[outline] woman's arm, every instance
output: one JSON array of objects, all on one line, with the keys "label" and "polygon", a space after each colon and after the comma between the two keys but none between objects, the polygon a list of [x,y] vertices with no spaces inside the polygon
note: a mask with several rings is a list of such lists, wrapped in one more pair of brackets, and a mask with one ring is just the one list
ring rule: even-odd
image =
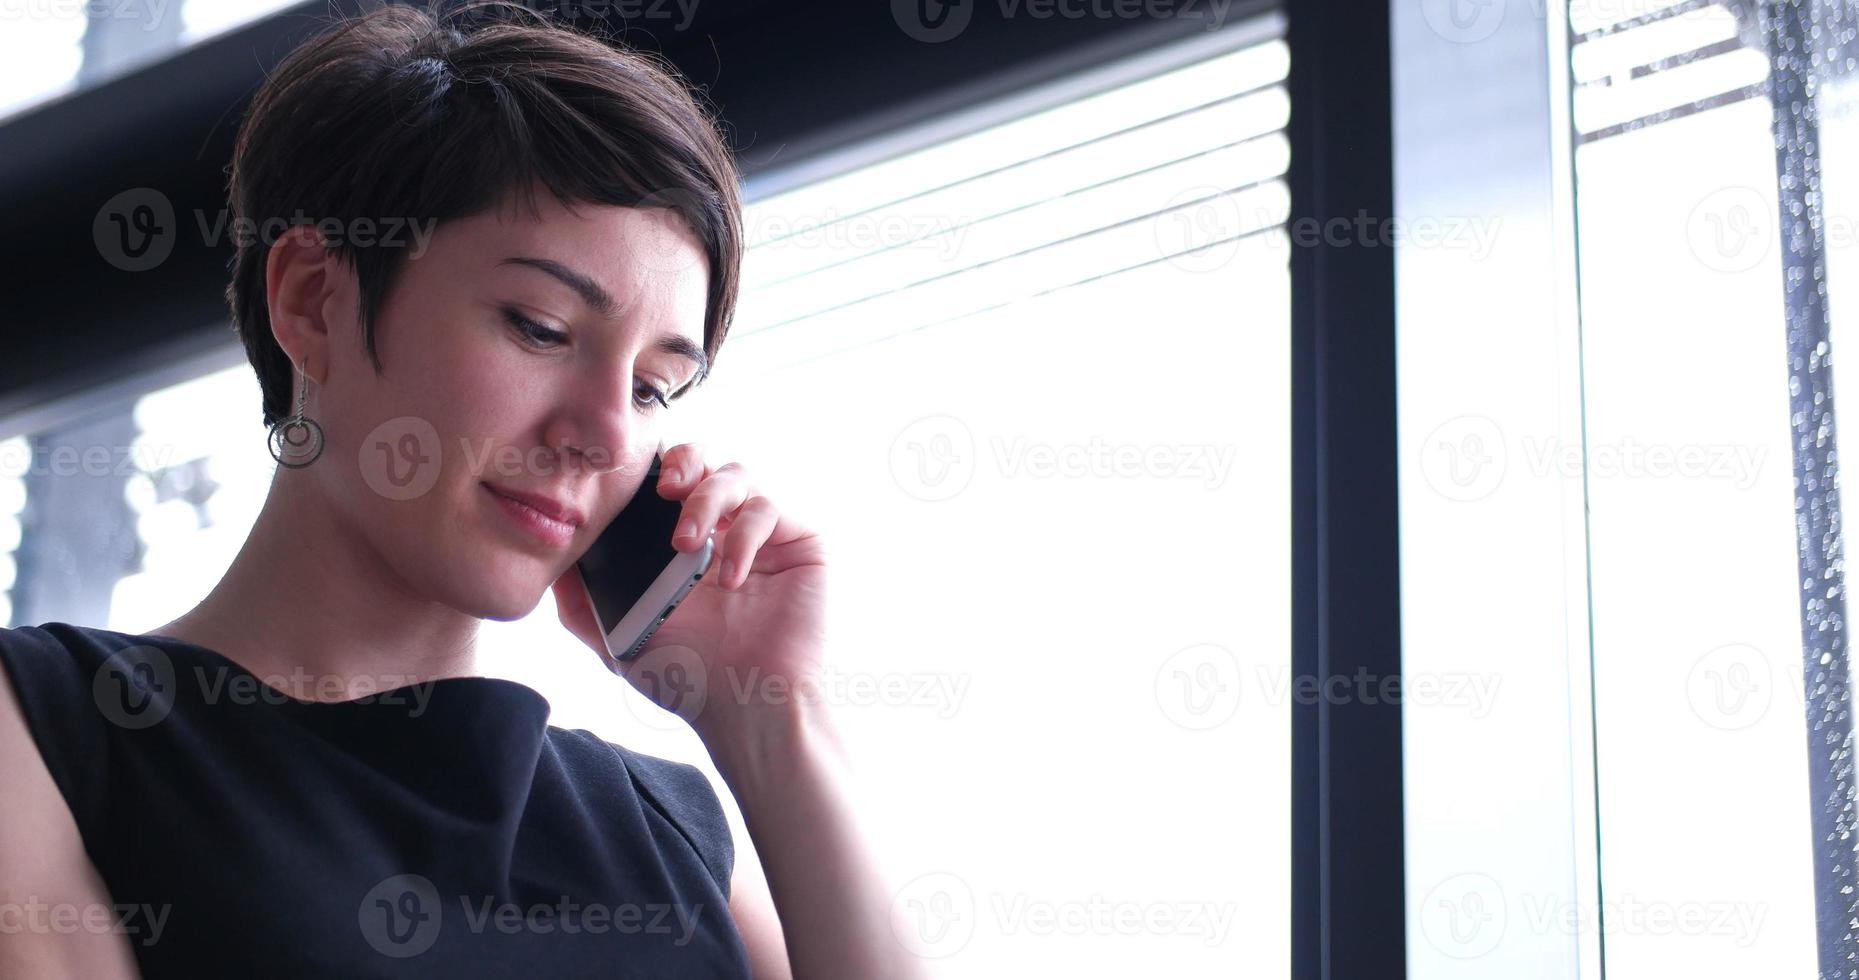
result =
[{"label": "woman's arm", "polygon": [[753,980],[794,980],[780,921],[762,870],[755,863],[738,860],[732,873],[728,909],[746,948]]},{"label": "woman's arm", "polygon": [[[692,724],[736,800],[766,876],[793,976],[799,980],[919,980],[927,974],[893,925],[893,894],[858,823],[852,772],[825,702],[813,696],[754,696],[818,690],[826,646],[827,551],[819,535],[775,506],[740,464],[710,467],[695,443],[664,450],[657,485],[636,489],[683,503],[674,548],[693,552],[716,532],[717,570],[696,584],[633,660],[608,663],[648,698]],[[576,569],[571,567],[553,584],[562,623],[606,660],[601,629]],[[758,973],[779,978],[772,927],[757,890],[730,903]]]},{"label": "woman's arm", "polygon": [[860,828],[852,790],[852,774],[828,708],[813,700],[793,699],[785,705],[767,705],[732,721],[728,732],[701,732],[719,771],[737,801],[767,878],[794,978],[809,980],[854,977],[876,980],[920,980],[928,976],[918,958],[899,941],[892,922],[892,891],[880,872],[873,849]]},{"label": "woman's arm", "polygon": [[5,671],[0,669],[0,786],[7,787],[6,819],[0,823],[0,977],[130,980],[139,976],[128,936],[119,930],[97,928],[101,917],[113,923],[113,906],[106,887],[86,853],[75,820],[37,748]]}]

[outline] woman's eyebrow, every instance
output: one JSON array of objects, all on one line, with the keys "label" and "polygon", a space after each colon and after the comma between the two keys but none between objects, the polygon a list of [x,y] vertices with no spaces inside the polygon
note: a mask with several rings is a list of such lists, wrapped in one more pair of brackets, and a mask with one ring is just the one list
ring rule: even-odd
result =
[{"label": "woman's eyebrow", "polygon": [[670,334],[661,337],[654,346],[664,352],[683,356],[693,361],[697,367],[693,375],[693,381],[699,381],[707,376],[709,364],[707,356],[703,349],[681,334]]},{"label": "woman's eyebrow", "polygon": [[502,259],[499,264],[511,264],[535,268],[554,277],[574,290],[585,303],[604,317],[611,319],[617,317],[618,305],[613,296],[591,277],[551,259],[523,256],[513,256]]},{"label": "woman's eyebrow", "polygon": [[[531,267],[550,275],[572,288],[589,306],[605,317],[611,319],[617,316],[618,305],[613,296],[591,277],[553,260],[538,257],[512,256],[504,259],[499,263]],[[654,346],[661,351],[686,357],[695,363],[697,369],[693,377],[699,379],[707,376],[709,364],[705,350],[681,334],[668,334],[656,341]]]}]

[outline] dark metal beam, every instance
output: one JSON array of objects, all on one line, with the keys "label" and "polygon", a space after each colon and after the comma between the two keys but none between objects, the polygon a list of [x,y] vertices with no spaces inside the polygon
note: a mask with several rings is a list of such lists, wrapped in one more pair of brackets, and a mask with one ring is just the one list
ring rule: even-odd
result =
[{"label": "dark metal beam", "polygon": [[[1390,28],[1387,6],[1367,7],[1341,0],[1304,0],[1289,7],[1290,78],[1293,461],[1293,672],[1321,682],[1329,678],[1398,678],[1401,669],[1395,382],[1394,251],[1386,241],[1363,238],[1338,246],[1310,234],[1336,220],[1353,229],[1360,214],[1379,222],[1393,212]],[[1366,980],[1405,975],[1402,719],[1399,700],[1334,702],[1321,697],[1293,703],[1292,974],[1300,980]]]}]

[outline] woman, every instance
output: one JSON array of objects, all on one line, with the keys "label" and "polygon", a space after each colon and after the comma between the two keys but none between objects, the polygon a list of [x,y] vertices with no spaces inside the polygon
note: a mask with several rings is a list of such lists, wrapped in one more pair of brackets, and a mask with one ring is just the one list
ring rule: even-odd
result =
[{"label": "woman", "polygon": [[[0,632],[0,778],[12,797],[0,851],[0,975],[41,977],[290,976],[625,976],[910,977],[918,969],[893,933],[890,894],[858,829],[832,721],[818,701],[755,692],[805,690],[821,671],[825,553],[819,538],[760,494],[751,475],[685,444],[666,450],[660,480],[644,484],[666,410],[710,370],[734,308],[741,240],[737,176],[712,120],[672,76],[646,60],[509,7],[450,16],[394,6],[339,23],[289,55],[253,99],[229,171],[233,228],[290,228],[239,239],[227,298],[256,373],[278,470],[255,528],[225,576],[199,605],[147,635],[52,623]],[[680,551],[714,536],[718,562],[622,674],[693,725],[742,809],[768,881],[739,874],[720,802],[699,770],[547,725],[548,703],[522,684],[475,675],[477,623],[522,617],[552,588],[565,627],[598,654],[604,648],[572,562],[635,492],[681,501]]]}]

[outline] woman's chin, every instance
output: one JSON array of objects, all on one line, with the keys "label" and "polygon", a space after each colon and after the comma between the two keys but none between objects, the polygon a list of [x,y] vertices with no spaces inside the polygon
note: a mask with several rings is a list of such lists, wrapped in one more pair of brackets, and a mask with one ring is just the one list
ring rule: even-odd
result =
[{"label": "woman's chin", "polygon": [[461,601],[453,605],[479,619],[505,622],[521,619],[532,613],[538,606],[544,593],[548,592],[550,583],[536,583],[537,570],[528,569],[493,582],[481,580],[465,584],[459,591]]},{"label": "woman's chin", "polygon": [[472,547],[465,551],[432,556],[428,569],[436,595],[447,605],[480,619],[507,621],[522,619],[534,611],[559,574],[550,560],[498,544],[491,547]]},{"label": "woman's chin", "polygon": [[526,605],[517,601],[491,603],[470,612],[478,619],[504,622],[519,620],[533,612],[540,602],[540,596],[536,595],[530,598]]}]

